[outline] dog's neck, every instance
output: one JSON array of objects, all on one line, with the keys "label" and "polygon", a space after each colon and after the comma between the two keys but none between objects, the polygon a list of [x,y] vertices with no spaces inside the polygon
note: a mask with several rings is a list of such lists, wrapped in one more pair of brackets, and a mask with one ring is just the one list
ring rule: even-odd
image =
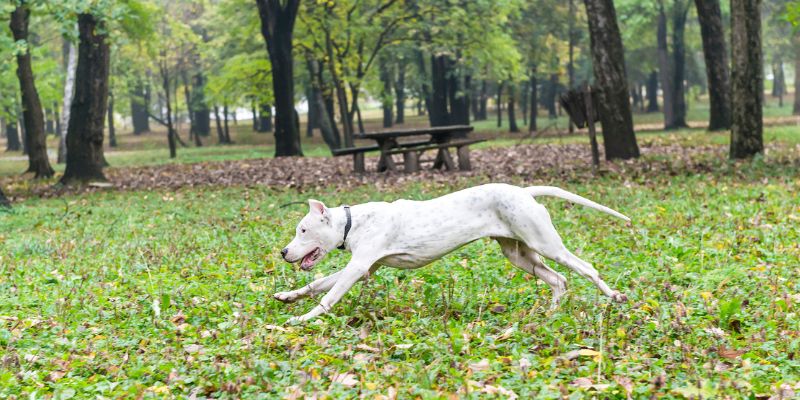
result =
[{"label": "dog's neck", "polygon": [[[331,210],[333,227],[339,232],[340,236],[340,246],[345,247],[345,249],[349,249],[347,242],[349,241],[351,236],[350,237],[349,233],[345,239],[345,233],[347,225],[347,213],[344,206],[339,206]],[[352,211],[354,207],[350,206],[351,216],[351,223],[350,232],[351,234],[355,226],[355,222],[352,216]]]}]

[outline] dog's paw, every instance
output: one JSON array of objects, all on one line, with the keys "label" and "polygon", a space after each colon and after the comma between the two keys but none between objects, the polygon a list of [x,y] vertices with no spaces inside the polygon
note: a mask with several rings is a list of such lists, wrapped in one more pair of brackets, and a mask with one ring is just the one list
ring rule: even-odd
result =
[{"label": "dog's paw", "polygon": [[306,321],[306,320],[304,317],[300,316],[294,316],[296,317],[291,317],[291,318],[287,320],[286,324],[289,325],[298,325]]},{"label": "dog's paw", "polygon": [[616,291],[611,294],[612,301],[613,300],[620,303],[628,302],[626,301],[628,300],[627,295],[626,295],[618,291]]},{"label": "dog's paw", "polygon": [[286,303],[292,303],[296,301],[301,297],[297,295],[297,294],[291,291],[287,292],[282,292],[276,293],[272,296],[277,300]]}]

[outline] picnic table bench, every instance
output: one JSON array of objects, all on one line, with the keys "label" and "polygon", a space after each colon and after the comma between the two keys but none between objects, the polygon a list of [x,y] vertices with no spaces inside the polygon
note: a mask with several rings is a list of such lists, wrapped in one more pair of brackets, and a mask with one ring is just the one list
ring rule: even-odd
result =
[{"label": "picnic table bench", "polygon": [[[367,139],[374,140],[377,144],[366,146],[345,148],[333,150],[334,156],[353,155],[354,165],[354,172],[359,173],[365,172],[364,159],[364,153],[374,151],[380,151],[380,158],[378,164],[378,171],[394,171],[398,169],[392,155],[403,154],[404,172],[415,172],[420,170],[420,156],[424,151],[437,150],[437,154],[433,164],[434,168],[444,168],[448,170],[456,170],[456,165],[448,149],[455,148],[458,156],[458,169],[463,170],[470,170],[471,166],[469,154],[469,145],[484,141],[479,139],[456,138],[456,136],[464,136],[473,130],[472,126],[465,125],[437,127],[364,133],[353,135],[358,139]],[[415,136],[428,136],[428,139],[400,142],[398,138],[411,137]]]}]

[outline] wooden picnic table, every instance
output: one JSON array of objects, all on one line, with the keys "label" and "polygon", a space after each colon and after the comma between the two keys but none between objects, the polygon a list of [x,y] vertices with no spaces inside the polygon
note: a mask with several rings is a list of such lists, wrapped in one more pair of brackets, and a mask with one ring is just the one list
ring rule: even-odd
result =
[{"label": "wooden picnic table", "polygon": [[[465,135],[472,131],[474,127],[467,125],[448,126],[403,130],[396,130],[355,134],[354,138],[374,140],[381,154],[378,165],[378,171],[394,171],[398,168],[392,158],[392,154],[403,154],[404,158],[405,172],[414,172],[419,170],[419,154],[427,150],[437,150],[437,155],[434,161],[434,168],[439,168],[443,166],[449,170],[455,170],[455,164],[448,150],[449,147],[456,147],[458,151],[460,169],[467,170],[471,168],[469,160],[469,151],[468,146],[483,140],[474,140],[462,139]],[[416,141],[401,142],[397,139],[414,136],[429,136],[428,139]],[[359,172],[358,159],[354,168]]]}]

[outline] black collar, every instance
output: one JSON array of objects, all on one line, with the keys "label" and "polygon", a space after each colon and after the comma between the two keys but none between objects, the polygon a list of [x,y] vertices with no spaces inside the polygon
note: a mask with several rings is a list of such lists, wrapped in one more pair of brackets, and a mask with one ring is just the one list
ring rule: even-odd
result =
[{"label": "black collar", "polygon": [[342,243],[338,248],[338,249],[343,250],[345,249],[345,245],[347,237],[352,226],[352,219],[351,215],[350,208],[348,205],[344,205],[343,207],[345,211],[346,215],[346,222]]}]

